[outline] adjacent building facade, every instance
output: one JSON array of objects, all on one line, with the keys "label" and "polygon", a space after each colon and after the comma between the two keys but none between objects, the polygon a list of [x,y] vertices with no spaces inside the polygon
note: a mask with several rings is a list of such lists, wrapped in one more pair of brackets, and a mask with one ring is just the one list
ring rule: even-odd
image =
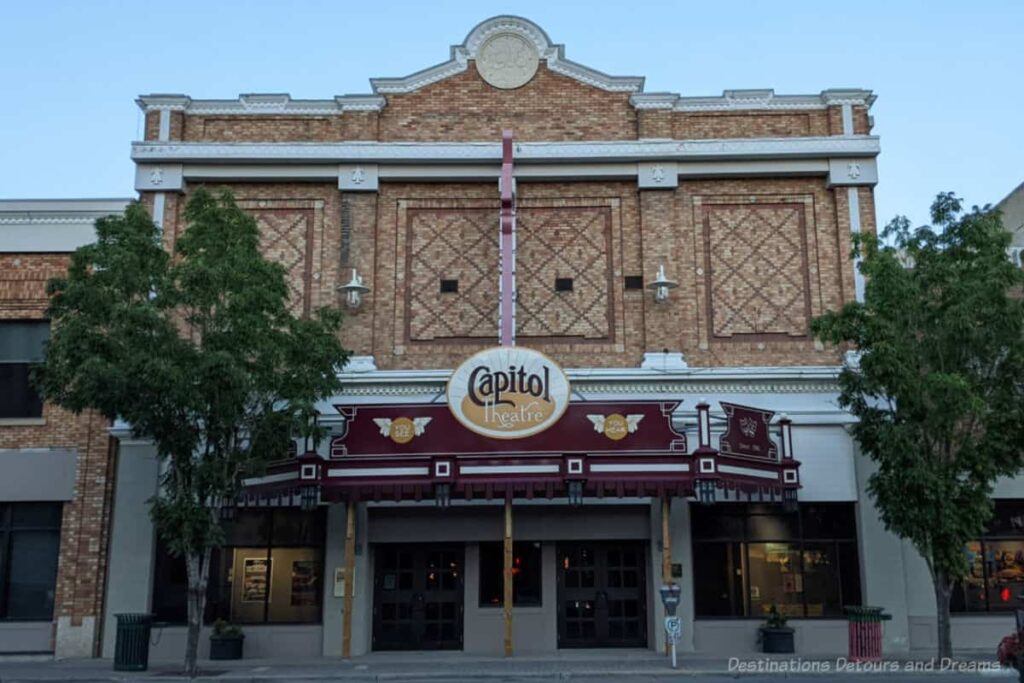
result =
[{"label": "adjacent building facade", "polygon": [[99,217],[122,212],[129,199],[106,200],[0,201],[0,654],[14,652],[55,652],[60,656],[88,657],[98,655],[113,478],[109,468],[114,456],[107,422],[94,414],[73,415],[41,401],[29,381],[30,366],[41,360],[50,325],[44,317],[48,302],[47,280],[65,273],[71,251],[94,240],[93,222]]},{"label": "adjacent building facade", "polygon": [[[657,589],[669,581],[682,587],[683,651],[739,655],[757,650],[757,628],[772,605],[793,619],[798,654],[836,654],[847,648],[843,605],[870,604],[887,608],[886,652],[933,648],[935,611],[928,571],[910,546],[885,532],[864,489],[871,468],[846,431],[851,418],[836,406],[840,353],[814,341],[811,319],[863,295],[863,281],[849,259],[852,234],[877,228],[873,200],[880,140],[872,134],[871,91],[839,88],[812,95],[779,95],[770,90],[732,90],[714,98],[643,92],[643,78],[612,76],[571,61],[540,27],[523,18],[502,16],[478,24],[445,62],[402,78],[373,78],[371,93],[316,101],[256,93],[229,100],[193,100],[183,95],[142,96],[146,138],[133,144],[137,188],[173,250],[191,187],[228,187],[259,224],[266,254],[286,267],[295,314],[335,305],[349,312],[341,336],[355,355],[344,371],[345,389],[319,407],[332,438],[296,448],[249,487],[226,527],[226,545],[216,553],[207,616],[242,624],[250,656],[336,656],[391,649],[452,649],[475,653],[535,654],[575,647],[661,647],[663,612]],[[144,521],[160,468],[152,448],[116,425],[108,478],[97,573],[105,583],[99,651],[112,655],[115,613],[150,611],[160,623],[153,656],[177,657],[184,643],[184,571]],[[991,535],[970,548],[976,567],[955,600],[954,641],[959,648],[990,648],[1014,621],[1002,594],[1024,580],[1024,525],[1015,482],[1005,482]],[[514,576],[506,612],[503,573]],[[0,444],[19,439],[0,426]]]}]

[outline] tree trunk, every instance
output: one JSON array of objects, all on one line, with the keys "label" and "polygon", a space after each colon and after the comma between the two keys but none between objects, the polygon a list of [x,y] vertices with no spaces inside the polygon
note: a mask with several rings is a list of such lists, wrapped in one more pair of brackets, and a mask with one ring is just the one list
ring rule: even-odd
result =
[{"label": "tree trunk", "polygon": [[211,552],[209,547],[197,553],[193,552],[186,554],[186,563],[188,578],[188,593],[187,598],[188,620],[188,628],[185,658],[185,675],[193,679],[198,675],[197,666],[198,645],[205,607]]},{"label": "tree trunk", "polygon": [[936,602],[937,620],[937,633],[938,654],[939,660],[952,657],[951,627],[950,618],[950,599],[953,585],[947,576],[936,573],[932,575]]}]

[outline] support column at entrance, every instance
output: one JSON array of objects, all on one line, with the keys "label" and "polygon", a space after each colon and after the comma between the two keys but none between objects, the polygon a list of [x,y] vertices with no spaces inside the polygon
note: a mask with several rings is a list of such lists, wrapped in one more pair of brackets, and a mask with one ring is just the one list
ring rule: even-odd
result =
[{"label": "support column at entrance", "polygon": [[504,654],[507,658],[513,655],[513,617],[512,613],[513,605],[513,551],[512,528],[512,497],[506,496],[504,506],[504,543],[503,592],[504,627]]},{"label": "support column at entrance", "polygon": [[[368,527],[367,510],[365,504],[355,504],[353,513],[349,516],[347,503],[342,502],[327,506],[327,528],[324,561],[323,630],[322,654],[326,657],[341,657],[345,632],[346,614],[351,614],[351,656],[360,656],[371,649],[372,618],[372,568],[368,543]],[[335,592],[335,572],[344,572],[350,565],[354,574],[352,589],[351,608],[346,608],[345,591]],[[348,548],[346,533],[349,528],[349,518],[354,520],[353,544]],[[348,557],[354,558],[350,564]]]}]

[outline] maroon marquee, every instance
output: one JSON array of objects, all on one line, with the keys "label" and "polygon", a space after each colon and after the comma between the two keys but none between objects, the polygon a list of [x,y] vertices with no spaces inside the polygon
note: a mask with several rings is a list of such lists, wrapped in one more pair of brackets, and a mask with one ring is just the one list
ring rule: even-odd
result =
[{"label": "maroon marquee", "polygon": [[592,401],[571,403],[562,418],[547,431],[520,439],[495,439],[472,432],[457,421],[444,403],[335,406],[345,418],[343,431],[331,440],[328,459],[312,452],[272,464],[264,475],[245,480],[246,492],[257,497],[318,489],[320,500],[402,500],[509,497],[520,498],[573,496],[693,496],[699,489],[750,492],[793,499],[799,486],[798,462],[793,459],[789,419],[780,419],[769,434],[771,412],[726,404],[727,437],[740,408],[762,414],[763,451],[746,454],[731,441],[729,452],[712,448],[709,405],[698,404],[697,448],[689,452],[686,436],[672,425],[672,415],[680,402],[652,401]]}]

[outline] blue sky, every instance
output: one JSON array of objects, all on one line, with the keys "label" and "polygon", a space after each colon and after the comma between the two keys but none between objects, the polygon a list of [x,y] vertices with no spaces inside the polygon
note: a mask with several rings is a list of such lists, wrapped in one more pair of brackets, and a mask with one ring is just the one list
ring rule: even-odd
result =
[{"label": "blue sky", "polygon": [[197,98],[233,97],[242,92],[290,92],[293,97],[328,98],[336,94],[369,92],[368,77],[404,75],[447,58],[449,45],[460,42],[477,21],[502,12],[523,15],[540,24],[571,59],[613,74],[646,76],[646,90],[698,95],[720,94],[723,89],[772,87],[779,93],[816,93],[828,87],[866,87],[879,95],[873,110],[882,144],[877,202],[880,225],[899,212],[921,223],[936,191],[954,190],[970,204],[998,201],[1024,179],[1024,4],[1021,0],[802,2],[580,2],[576,1],[466,2],[225,2],[48,2],[4,2],[0,24],[0,198],[131,196],[133,172],[128,144],[139,137],[141,118],[133,99],[143,92],[182,92]]}]

